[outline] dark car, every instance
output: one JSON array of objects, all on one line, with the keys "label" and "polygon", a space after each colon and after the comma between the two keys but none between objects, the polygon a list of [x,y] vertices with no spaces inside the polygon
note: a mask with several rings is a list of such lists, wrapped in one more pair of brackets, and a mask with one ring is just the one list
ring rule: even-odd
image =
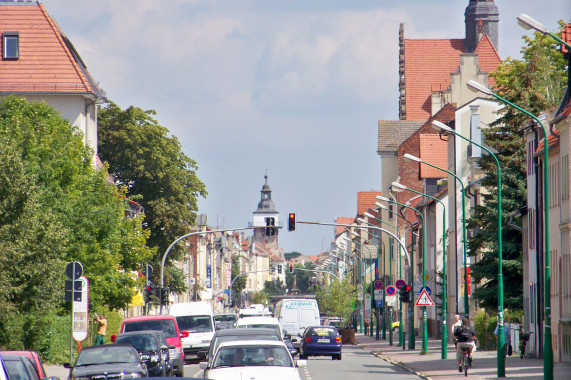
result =
[{"label": "dark car", "polygon": [[341,360],[342,354],[342,343],[340,335],[336,327],[332,326],[311,326],[306,328],[301,338],[299,353],[300,359],[306,359],[310,356],[331,356],[333,360]]},{"label": "dark car", "polygon": [[115,344],[125,344],[132,345],[138,352],[142,360],[147,367],[150,376],[172,376],[172,368],[169,368],[169,347],[165,344],[161,344],[157,332],[153,331],[137,331],[135,332],[123,333],[118,335],[115,340]]},{"label": "dark car", "polygon": [[[151,315],[145,316],[127,318],[123,320],[120,330],[121,333],[136,331],[153,330],[162,331],[166,337],[169,347],[174,346],[170,351],[170,357],[172,361],[173,371],[177,377],[183,377],[184,367],[184,356],[181,338],[188,337],[188,331],[180,331],[178,324],[174,316],[167,315]],[[116,336],[112,335],[111,339],[113,342]]]},{"label": "dark car", "polygon": [[23,355],[10,355],[2,354],[3,361],[10,379],[25,380],[39,380],[40,378],[34,364],[31,359]]},{"label": "dark car", "polygon": [[[44,368],[43,363],[37,352],[33,351],[0,351],[0,355],[6,356],[7,355],[16,355],[28,357],[30,359],[31,359],[35,369],[40,379],[48,378],[47,374]],[[51,379],[60,379],[55,377]]]},{"label": "dark car", "polygon": [[130,345],[109,344],[107,345],[101,345],[84,347],[79,354],[74,364],[64,363],[64,368],[70,368],[69,380],[128,379],[144,377],[148,377],[148,372],[146,366],[142,361],[136,349]]},{"label": "dark car", "polygon": [[229,329],[216,331],[213,337],[208,351],[199,351],[197,356],[201,359],[206,359],[210,364],[219,345],[224,342],[240,340],[273,340],[280,341],[281,339],[280,335],[275,329],[267,328],[253,328],[251,329]]}]

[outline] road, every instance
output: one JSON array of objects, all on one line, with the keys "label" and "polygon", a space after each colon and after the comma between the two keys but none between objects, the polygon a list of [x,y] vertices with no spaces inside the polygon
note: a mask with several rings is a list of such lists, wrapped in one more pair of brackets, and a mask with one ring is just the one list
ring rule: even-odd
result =
[{"label": "road", "polygon": [[[419,379],[419,377],[399,367],[385,361],[356,346],[343,346],[343,356],[341,361],[333,360],[329,357],[309,357],[307,368],[300,368],[299,370],[303,380],[328,380],[332,379],[339,380],[377,380],[381,378],[384,380],[397,379]],[[185,376],[194,377],[202,377],[202,370],[199,369],[197,364],[185,365]]]}]

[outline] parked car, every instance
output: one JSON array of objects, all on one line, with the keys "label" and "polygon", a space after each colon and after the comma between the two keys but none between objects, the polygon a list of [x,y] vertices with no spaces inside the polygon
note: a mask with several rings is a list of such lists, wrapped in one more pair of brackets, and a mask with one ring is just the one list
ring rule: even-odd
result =
[{"label": "parked car", "polygon": [[2,355],[0,353],[0,380],[9,380],[7,370],[2,359]]},{"label": "parked car", "polygon": [[[40,379],[48,378],[47,374],[44,368],[43,363],[37,352],[33,351],[0,351],[0,355],[19,355],[27,357],[31,359],[37,372]],[[54,379],[60,379],[55,377]]]},{"label": "parked car", "polygon": [[[142,360],[145,364],[149,373],[149,376],[172,376],[172,370],[169,366],[169,347],[160,343],[157,331],[145,330],[147,331],[137,331],[119,334],[115,340],[115,344],[125,344],[132,345],[138,352]],[[168,374],[169,368],[171,372]]]},{"label": "parked car", "polygon": [[80,352],[73,365],[70,363],[64,363],[64,367],[70,369],[69,380],[88,380],[111,379],[131,379],[143,377],[148,377],[148,372],[146,366],[141,359],[136,349],[132,345],[118,344],[101,345],[84,347]]},{"label": "parked car", "polygon": [[208,351],[198,351],[198,357],[211,363],[215,353],[221,343],[232,341],[245,340],[269,340],[280,341],[281,338],[275,329],[265,328],[258,328],[254,329],[242,329],[220,330],[215,332]]},{"label": "parked car", "polygon": [[252,379],[293,380],[297,379],[301,380],[297,367],[303,367],[307,364],[305,360],[295,362],[289,353],[284,343],[280,341],[256,340],[251,340],[247,341],[235,341],[221,343],[215,354],[211,365],[207,362],[200,362],[199,367],[204,370],[204,374],[205,378],[221,380],[232,379]]},{"label": "parked car", "polygon": [[19,355],[2,355],[3,359],[8,375],[11,380],[15,379],[20,380],[38,380],[40,379],[32,361],[32,360],[25,356]]},{"label": "parked car", "polygon": [[309,326],[302,335],[299,350],[300,359],[306,359],[310,356],[331,356],[333,360],[341,360],[342,354],[342,340],[336,327],[332,326]]},{"label": "parked car", "polygon": [[[120,333],[136,331],[153,330],[162,331],[166,337],[169,347],[173,346],[176,348],[170,348],[170,357],[173,358],[172,363],[174,375],[182,378],[184,369],[184,355],[182,347],[182,338],[187,337],[189,332],[181,331],[174,316],[166,315],[153,315],[151,316],[131,317],[123,320],[120,329]],[[113,343],[117,335],[111,335],[111,340]]]}]

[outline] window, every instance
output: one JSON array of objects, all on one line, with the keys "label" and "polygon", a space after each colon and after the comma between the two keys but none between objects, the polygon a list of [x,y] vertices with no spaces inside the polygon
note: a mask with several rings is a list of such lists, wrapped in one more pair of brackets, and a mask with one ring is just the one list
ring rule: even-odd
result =
[{"label": "window", "polygon": [[4,32],[2,41],[3,45],[3,59],[19,59],[19,32]]}]

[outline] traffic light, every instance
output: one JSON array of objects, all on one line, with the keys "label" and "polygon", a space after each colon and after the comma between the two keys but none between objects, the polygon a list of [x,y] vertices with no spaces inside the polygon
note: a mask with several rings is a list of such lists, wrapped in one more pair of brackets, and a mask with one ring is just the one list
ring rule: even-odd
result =
[{"label": "traffic light", "polygon": [[294,265],[290,263],[289,266],[289,273],[294,273]]},{"label": "traffic light", "polygon": [[410,285],[408,284],[406,284],[406,285],[400,288],[399,289],[399,300],[404,303],[410,302],[410,293],[412,289]]},{"label": "traffic light", "polygon": [[163,305],[167,305],[169,301],[169,289],[168,287],[164,287],[160,289],[160,300],[162,304]]},{"label": "traffic light", "polygon": [[271,217],[267,217],[269,218],[266,218],[266,223],[265,234],[268,236],[275,236],[275,218]]},{"label": "traffic light", "polygon": [[151,302],[151,299],[152,297],[155,293],[155,288],[152,282],[148,281],[145,287],[145,303],[147,303]]},{"label": "traffic light", "polygon": [[288,226],[288,230],[291,231],[295,231],[296,225],[296,214],[294,213],[289,213],[289,217],[288,222],[289,220]]}]

